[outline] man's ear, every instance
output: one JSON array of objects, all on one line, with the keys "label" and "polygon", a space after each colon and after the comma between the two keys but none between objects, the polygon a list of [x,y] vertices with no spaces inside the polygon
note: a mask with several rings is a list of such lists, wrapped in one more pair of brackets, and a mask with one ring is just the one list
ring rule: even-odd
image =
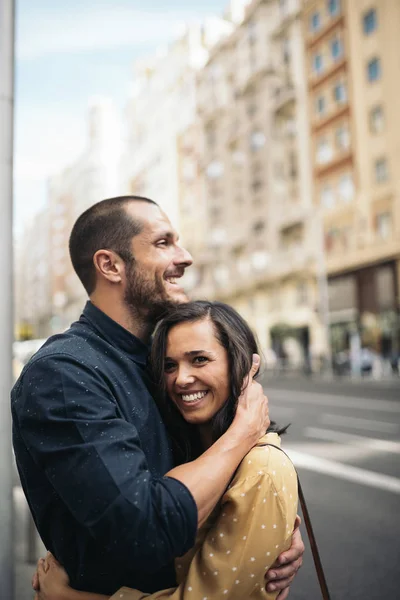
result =
[{"label": "man's ear", "polygon": [[119,283],[122,281],[125,270],[124,262],[118,254],[110,250],[99,249],[93,256],[93,263],[99,276],[106,279],[111,283]]}]

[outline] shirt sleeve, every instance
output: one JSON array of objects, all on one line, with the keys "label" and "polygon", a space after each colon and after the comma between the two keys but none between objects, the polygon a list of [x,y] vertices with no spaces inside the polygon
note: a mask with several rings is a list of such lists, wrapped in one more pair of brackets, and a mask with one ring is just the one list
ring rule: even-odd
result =
[{"label": "shirt sleeve", "polygon": [[113,550],[119,559],[147,572],[157,570],[184,553],[194,544],[197,527],[197,507],[188,489],[177,480],[167,477],[155,478],[150,474],[136,428],[121,417],[117,403],[105,381],[93,369],[82,364],[71,356],[44,357],[33,363],[20,382],[14,402],[20,433],[34,461],[45,473],[56,493],[79,524],[84,527],[95,540]]},{"label": "shirt sleeve", "polygon": [[185,570],[185,561],[190,561],[187,574],[176,589],[165,590],[149,595],[137,591],[124,588],[112,596],[112,600],[133,600],[170,598],[172,600],[219,600],[223,598],[227,600],[274,600],[278,592],[266,593],[264,574],[282,551],[290,547],[292,533],[297,510],[297,479],[295,471],[289,459],[279,450],[268,447],[256,451],[270,453],[274,459],[268,461],[268,469],[262,469],[250,475],[253,469],[249,466],[241,470],[249,473],[249,475],[236,477],[232,486],[224,495],[220,512],[216,521],[207,533],[202,544],[192,556],[188,555],[176,561],[178,581],[179,581],[179,565]]}]

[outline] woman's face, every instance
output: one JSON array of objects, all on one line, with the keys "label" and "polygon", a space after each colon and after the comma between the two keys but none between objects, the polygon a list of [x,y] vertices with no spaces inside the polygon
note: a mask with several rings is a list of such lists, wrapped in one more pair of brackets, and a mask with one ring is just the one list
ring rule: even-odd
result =
[{"label": "woman's face", "polygon": [[193,424],[203,424],[209,422],[227,400],[229,395],[229,366],[227,353],[216,337],[212,322],[208,318],[200,321],[178,324],[169,331],[167,342],[167,354],[165,360],[165,374],[167,391],[170,398],[175,404],[185,420]]}]

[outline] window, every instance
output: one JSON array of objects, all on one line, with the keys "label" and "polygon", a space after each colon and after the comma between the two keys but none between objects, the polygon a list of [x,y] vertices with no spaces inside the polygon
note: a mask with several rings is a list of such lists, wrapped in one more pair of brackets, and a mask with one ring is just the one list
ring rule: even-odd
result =
[{"label": "window", "polygon": [[375,178],[377,183],[382,183],[387,181],[389,177],[387,158],[381,158],[375,161]]},{"label": "window", "polygon": [[297,299],[297,305],[307,305],[308,303],[308,287],[307,282],[299,282],[297,285],[296,293]]},{"label": "window", "polygon": [[224,172],[224,168],[223,164],[219,161],[215,160],[208,164],[206,171],[206,174],[209,179],[216,179],[222,176],[223,172]]},{"label": "window", "polygon": [[216,133],[214,128],[208,127],[205,134],[206,136],[207,145],[211,148],[213,148],[215,146],[216,142]]},{"label": "window", "polygon": [[381,76],[381,66],[380,59],[378,58],[374,58],[368,62],[367,69],[368,80],[371,82],[378,80]]},{"label": "window", "polygon": [[329,142],[326,138],[322,138],[318,141],[317,148],[316,159],[318,164],[325,164],[332,160],[333,154],[332,148]]},{"label": "window", "polygon": [[347,100],[347,92],[346,87],[344,83],[339,83],[335,85],[334,90],[334,98],[337,103],[345,103]]},{"label": "window", "polygon": [[392,226],[392,218],[390,212],[384,212],[376,215],[376,232],[377,236],[381,239],[387,239],[391,236]]},{"label": "window", "polygon": [[366,13],[365,14],[363,18],[363,30],[365,35],[368,35],[375,31],[377,27],[377,22],[376,11],[375,9],[371,9]]},{"label": "window", "polygon": [[288,7],[287,0],[280,0],[279,3],[280,11],[283,17],[288,11]]},{"label": "window", "polygon": [[334,252],[337,245],[339,235],[339,231],[336,227],[332,227],[326,232],[325,239],[325,248],[327,253],[329,253]]},{"label": "window", "polygon": [[353,199],[354,195],[354,184],[352,175],[349,173],[341,176],[339,181],[338,188],[340,198],[345,202],[349,202]]},{"label": "window", "polygon": [[254,179],[251,185],[253,192],[256,193],[263,188],[263,184],[262,180],[258,179]]},{"label": "window", "polygon": [[321,74],[323,70],[323,58],[321,54],[315,54],[313,57],[313,69],[316,74]]},{"label": "window", "polygon": [[382,106],[379,105],[372,108],[370,112],[370,129],[372,133],[376,134],[382,132],[384,129],[384,115],[383,111]]},{"label": "window", "polygon": [[336,61],[340,59],[343,53],[343,47],[342,42],[340,38],[334,38],[331,42],[330,47],[331,45],[331,52],[332,58],[335,62]]},{"label": "window", "polygon": [[342,127],[337,128],[335,136],[338,149],[343,150],[345,150],[349,148],[350,142],[350,134],[348,129],[347,126],[340,126]]},{"label": "window", "polygon": [[290,40],[287,38],[285,38],[282,43],[282,55],[283,61],[285,65],[290,65],[291,55]]},{"label": "window", "polygon": [[319,116],[323,116],[325,114],[326,108],[326,104],[325,97],[323,96],[319,96],[316,100],[316,112],[317,112]]},{"label": "window", "polygon": [[259,234],[263,232],[265,228],[265,222],[261,220],[260,220],[253,223],[252,228],[252,229],[255,234]]},{"label": "window", "polygon": [[288,161],[289,163],[289,176],[292,180],[296,179],[298,174],[297,163],[297,153],[295,152],[290,152]]},{"label": "window", "polygon": [[320,13],[318,12],[314,12],[311,17],[310,20],[310,31],[312,32],[316,32],[321,28],[321,24]]},{"label": "window", "polygon": [[285,178],[285,172],[284,165],[282,161],[281,161],[274,163],[274,174],[276,179],[279,180],[284,180]]},{"label": "window", "polygon": [[254,103],[250,103],[247,107],[247,113],[249,117],[253,117],[256,114],[257,110],[257,105]]},{"label": "window", "polygon": [[339,14],[340,10],[340,0],[328,0],[327,3],[328,12],[331,16],[335,16]]},{"label": "window", "polygon": [[248,26],[248,38],[250,45],[254,44],[257,38],[257,25],[255,21],[249,21]]},{"label": "window", "polygon": [[321,189],[320,198],[320,202],[321,206],[327,209],[329,209],[333,207],[335,203],[335,199],[334,192],[331,186],[330,185],[326,185]]},{"label": "window", "polygon": [[250,139],[250,146],[253,151],[256,151],[263,147],[265,144],[266,139],[264,133],[260,131],[256,131],[251,134]]}]

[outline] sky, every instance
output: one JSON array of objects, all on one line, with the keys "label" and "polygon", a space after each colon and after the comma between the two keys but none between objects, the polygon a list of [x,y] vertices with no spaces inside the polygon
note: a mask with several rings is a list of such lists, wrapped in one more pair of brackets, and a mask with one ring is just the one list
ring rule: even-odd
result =
[{"label": "sky", "polygon": [[17,235],[23,230],[23,225],[45,204],[47,179],[77,159],[84,148],[86,139],[86,118],[88,103],[94,96],[108,96],[122,110],[128,98],[132,80],[132,65],[135,59],[150,55],[175,37],[181,25],[213,14],[221,15],[229,0],[148,0],[146,9],[142,0],[17,0],[16,19],[15,123],[14,160],[14,222]]}]

